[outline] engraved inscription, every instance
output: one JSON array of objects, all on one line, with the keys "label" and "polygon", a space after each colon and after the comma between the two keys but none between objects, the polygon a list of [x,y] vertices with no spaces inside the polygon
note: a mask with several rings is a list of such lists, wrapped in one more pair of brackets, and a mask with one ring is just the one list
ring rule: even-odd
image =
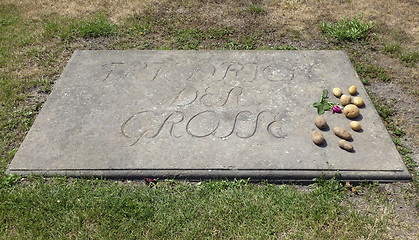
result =
[{"label": "engraved inscription", "polygon": [[103,81],[111,79],[117,80],[122,80],[128,77],[136,77],[141,76],[149,81],[160,81],[164,80],[169,81],[180,79],[191,81],[205,81],[211,79],[219,81],[226,80],[232,81],[239,80],[249,82],[255,82],[259,78],[270,81],[276,82],[293,80],[296,74],[310,78],[313,70],[314,64],[296,64],[287,63],[295,66],[291,68],[283,68],[284,63],[273,63],[265,64],[254,62],[241,63],[237,62],[222,63],[218,66],[208,63],[183,63],[168,61],[166,62],[136,62],[127,64],[123,62],[112,62],[104,64],[100,67],[104,72]]},{"label": "engraved inscription", "polygon": [[141,138],[154,138],[158,136],[167,125],[169,125],[169,132],[170,136],[177,138],[182,137],[174,133],[175,129],[175,125],[178,124],[184,120],[184,113],[178,111],[171,113],[166,116],[161,116],[157,113],[153,111],[141,111],[130,116],[121,126],[121,131],[122,135],[128,138],[131,138],[135,140],[132,145],[136,144]]},{"label": "engraved inscription", "polygon": [[[130,145],[136,145],[139,141],[161,137],[170,137],[174,138],[189,137],[200,139],[206,138],[223,139],[234,138],[245,139],[265,135],[276,139],[287,138],[287,134],[290,130],[289,126],[285,126],[287,117],[287,111],[276,108],[267,108],[250,106],[246,107],[247,102],[254,103],[256,102],[245,98],[255,98],[261,93],[259,88],[250,92],[246,91],[246,83],[261,84],[265,81],[269,83],[284,83],[277,87],[282,89],[284,85],[288,86],[302,78],[310,78],[315,64],[290,65],[294,67],[282,67],[281,63],[266,63],[250,62],[242,63],[235,61],[221,63],[217,66],[206,62],[194,63],[188,62],[184,63],[171,61],[157,62],[149,61],[127,65],[122,62],[114,62],[101,66],[107,72],[102,81],[108,81],[115,78],[122,80],[128,77],[136,77],[141,76],[151,82],[164,81],[168,83],[179,80],[186,85],[173,94],[172,100],[167,102],[167,108],[160,104],[160,109],[143,109],[127,117],[120,127],[120,132],[124,137],[132,140]],[[274,93],[276,89],[266,88],[261,88]],[[258,102],[258,106],[263,106],[265,102]],[[283,96],[279,95],[275,99],[283,99]],[[207,80],[213,84],[206,84]],[[271,100],[270,105],[275,105]]]},{"label": "engraved inscription", "polygon": [[216,69],[212,64],[208,63],[195,64],[191,63],[177,63],[167,70],[164,75],[166,80],[170,80],[183,79],[190,81],[195,81],[199,80],[204,81],[212,77],[215,73]]},{"label": "engraved inscription", "polygon": [[[281,123],[281,115],[270,110],[265,110],[254,112],[247,110],[242,110],[235,113],[211,110],[206,110],[191,114],[183,111],[165,112],[160,113],[156,111],[147,110],[138,112],[127,118],[121,126],[121,132],[123,136],[134,140],[132,145],[134,145],[143,138],[155,138],[162,134],[176,138],[182,137],[187,135],[194,138],[203,138],[212,136],[216,138],[223,139],[234,136],[243,139],[251,138],[259,132],[265,132],[272,137],[277,138],[284,138],[288,135],[282,130]],[[194,103],[199,93],[195,88],[190,87],[182,90],[177,96],[173,102],[178,106],[185,106]],[[236,98],[242,94],[242,88],[235,87],[226,93],[225,100],[218,102],[218,105],[209,105],[201,101],[203,105],[212,107],[217,106],[222,109],[233,96]],[[203,96],[207,96],[207,90]],[[186,98],[182,98],[185,93]]]},{"label": "engraved inscription", "polygon": [[223,64],[223,65],[227,66],[223,76],[223,79],[225,79],[230,75],[232,75],[233,78],[237,78],[238,77],[238,73],[242,70],[243,70],[243,65],[241,63],[235,62],[233,62],[229,64]]},{"label": "engraved inscription", "polygon": [[103,81],[108,80],[108,81],[115,80],[122,80],[132,76],[128,76],[131,75],[135,76],[136,74],[140,74],[142,71],[148,67],[147,63],[141,62],[135,62],[128,64],[127,64],[123,62],[110,62],[112,63],[105,64],[101,66],[101,69],[105,71],[106,74],[104,78],[102,79]]},{"label": "engraved inscription", "polygon": [[[213,136],[220,139],[224,139],[233,136],[244,139],[252,137],[259,132],[265,132],[275,138],[283,138],[287,137],[280,127],[280,121],[276,120],[276,116],[272,112],[267,110],[258,112],[245,111],[241,111],[235,114],[233,121],[223,121],[223,113],[218,113],[212,110],[202,111],[190,116],[186,116],[184,112],[178,111],[167,114],[159,114],[153,111],[144,111],[131,115],[121,126],[121,132],[124,137],[134,139],[133,146],[142,138],[155,138],[163,133],[164,130],[172,137],[178,138],[184,136],[183,134],[174,132],[181,130],[182,122],[185,126],[183,132],[192,137],[197,138],[203,138]],[[221,129],[222,125],[224,129],[229,129],[227,132]],[[265,120],[262,119],[265,115]]]},{"label": "engraved inscription", "polygon": [[215,112],[210,110],[207,110],[194,115],[188,121],[186,125],[186,130],[188,134],[194,137],[199,138],[210,136],[212,134],[216,131],[220,124],[220,120]]},{"label": "engraved inscription", "polygon": [[225,98],[220,98],[219,96],[220,94],[216,91],[220,91],[218,89],[214,89],[214,88],[209,87],[205,89],[205,93],[200,97],[200,101],[204,106],[209,107],[221,106],[222,107],[226,106],[228,103],[237,104],[238,104],[239,98],[240,96],[243,92],[241,87],[234,87],[229,90]]},{"label": "engraved inscription", "polygon": [[183,106],[189,105],[193,103],[198,97],[198,91],[196,88],[189,86],[187,87],[186,87],[179,92],[175,99],[170,105]]},{"label": "engraved inscription", "polygon": [[270,81],[275,81],[292,80],[294,77],[294,73],[295,69],[284,69],[279,66],[280,65],[275,64],[271,64],[265,68],[263,72],[266,79]]}]

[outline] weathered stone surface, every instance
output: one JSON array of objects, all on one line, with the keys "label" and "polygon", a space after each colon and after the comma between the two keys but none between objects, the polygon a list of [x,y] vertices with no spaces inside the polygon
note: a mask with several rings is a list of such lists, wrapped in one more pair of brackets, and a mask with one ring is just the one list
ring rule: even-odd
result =
[{"label": "weathered stone surface", "polygon": [[[210,177],[241,177],[306,180],[321,175],[322,171],[339,171],[343,178],[388,180],[409,179],[409,174],[355,72],[346,54],[340,51],[76,51],[67,66],[8,169],[7,173],[27,174],[38,173],[49,175],[64,174],[72,176],[99,175],[109,177],[181,177],[196,179]],[[312,107],[313,101],[319,101],[323,89],[328,88],[330,99],[339,103],[330,91],[335,87],[340,87],[347,95],[348,87],[354,84],[358,86],[358,95],[366,101],[357,120],[361,122],[364,131],[356,132],[349,127],[350,120],[342,114],[324,113],[329,128],[322,131],[327,143],[319,147],[311,141],[311,132],[316,129],[313,121],[317,115],[316,109]],[[338,141],[332,130],[336,125],[346,129],[352,134],[355,152],[348,152],[339,148]]]}]

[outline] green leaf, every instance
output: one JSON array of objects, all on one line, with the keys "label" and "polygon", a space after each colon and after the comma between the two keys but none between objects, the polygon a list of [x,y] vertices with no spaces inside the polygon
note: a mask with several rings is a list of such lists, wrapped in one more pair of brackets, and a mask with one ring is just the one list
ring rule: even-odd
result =
[{"label": "green leaf", "polygon": [[325,110],[325,109],[321,106],[317,108],[318,115],[320,115],[324,114]]},{"label": "green leaf", "polygon": [[313,107],[317,108],[317,111],[319,115],[325,114],[324,113],[324,112],[332,109],[334,105],[339,105],[327,99],[327,89],[325,88],[322,93],[320,102],[315,102],[313,103]]},{"label": "green leaf", "polygon": [[322,93],[320,102],[324,102],[327,97],[327,89],[325,88]]},{"label": "green leaf", "polygon": [[319,102],[315,102],[314,104],[313,102],[313,107],[318,107],[322,104]]}]

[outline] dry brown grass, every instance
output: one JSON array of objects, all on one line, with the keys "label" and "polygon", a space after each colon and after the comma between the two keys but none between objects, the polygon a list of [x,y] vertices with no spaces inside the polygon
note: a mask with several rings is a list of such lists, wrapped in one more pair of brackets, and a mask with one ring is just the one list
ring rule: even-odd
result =
[{"label": "dry brown grass", "polygon": [[[267,12],[264,24],[269,24],[275,27],[295,29],[301,31],[306,31],[311,28],[316,28],[321,21],[335,21],[345,16],[350,17],[359,16],[360,12],[364,14],[364,19],[368,21],[376,21],[393,29],[402,30],[415,46],[419,44],[419,5],[419,1],[381,0],[339,0],[320,0],[316,1],[300,0],[263,0],[258,2]],[[5,0],[7,2],[16,4],[25,10],[25,16],[29,18],[38,18],[40,13],[48,15],[53,13],[68,16],[81,17],[94,12],[101,11],[107,12],[113,21],[118,22],[135,13],[140,13],[148,7],[157,8],[169,5],[176,8],[176,12],[183,14],[193,11],[198,11],[203,19],[221,24],[228,23],[235,25],[245,25],[245,20],[237,16],[254,1],[205,1],[165,0],[77,0],[70,1],[66,0],[40,0],[36,1],[26,0]]]},{"label": "dry brown grass", "polygon": [[266,1],[267,8],[271,9],[269,18],[272,20],[278,19],[284,23],[296,28],[305,29],[313,27],[313,24],[317,24],[321,21],[336,21],[343,17],[352,17],[357,16],[362,12],[364,15],[364,19],[368,21],[375,21],[387,25],[391,28],[397,29],[402,28],[418,45],[419,27],[418,29],[419,15],[418,13],[419,5],[418,1],[406,1],[390,0],[386,1],[374,0],[354,0],[350,1],[340,0],[341,1],[331,0],[310,1],[304,0],[291,0],[275,1]]},{"label": "dry brown grass", "polygon": [[40,13],[48,15],[57,13],[64,16],[81,17],[99,11],[104,11],[108,13],[114,21],[118,21],[142,8],[147,4],[154,2],[149,0],[70,0],[39,0],[35,1],[27,0],[7,0],[4,2],[15,4],[25,9],[25,16],[31,18],[38,18]]}]

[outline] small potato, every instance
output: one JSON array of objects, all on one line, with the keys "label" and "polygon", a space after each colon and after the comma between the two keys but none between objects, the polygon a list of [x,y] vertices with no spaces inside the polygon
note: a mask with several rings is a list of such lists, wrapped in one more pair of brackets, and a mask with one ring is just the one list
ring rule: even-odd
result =
[{"label": "small potato", "polygon": [[352,121],[350,122],[350,126],[353,130],[357,131],[361,130],[361,124],[357,121]]},{"label": "small potato", "polygon": [[352,104],[349,104],[344,107],[344,111],[343,111],[345,116],[352,119],[353,118],[355,118],[359,116],[359,109],[356,105]]},{"label": "small potato", "polygon": [[355,95],[357,91],[357,87],[354,85],[353,85],[349,87],[348,91],[351,95]]},{"label": "small potato", "polygon": [[346,130],[342,128],[338,127],[334,127],[336,128],[333,128],[333,130],[336,136],[337,136],[343,139],[350,140],[352,138],[350,133]]},{"label": "small potato", "polygon": [[316,145],[320,145],[324,143],[324,139],[323,135],[320,131],[316,130],[315,129],[312,133],[312,140]]},{"label": "small potato", "polygon": [[362,98],[360,97],[354,97],[353,102],[353,104],[359,107],[363,106],[364,103]]},{"label": "small potato", "polygon": [[333,88],[332,92],[333,92],[334,95],[338,98],[340,98],[342,94],[342,90],[339,88]]},{"label": "small potato", "polygon": [[338,143],[339,147],[345,150],[350,152],[353,151],[353,147],[350,143],[345,140],[340,140]]},{"label": "small potato", "polygon": [[341,96],[340,100],[342,105],[345,106],[351,103],[351,99],[352,100],[350,96],[345,94]]},{"label": "small potato", "polygon": [[325,129],[327,127],[327,123],[323,116],[321,115],[320,115],[316,117],[315,121],[315,125],[320,129]]}]

